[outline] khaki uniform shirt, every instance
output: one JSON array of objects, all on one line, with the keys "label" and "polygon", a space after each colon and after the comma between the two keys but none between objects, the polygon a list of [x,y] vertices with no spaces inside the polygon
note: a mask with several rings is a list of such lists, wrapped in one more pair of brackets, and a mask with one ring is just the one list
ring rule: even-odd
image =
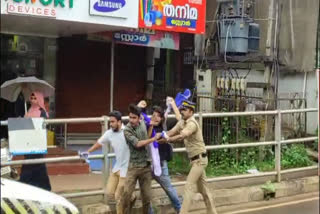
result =
[{"label": "khaki uniform shirt", "polygon": [[171,131],[174,135],[179,134],[177,133],[187,136],[184,140],[184,142],[187,152],[189,158],[191,158],[197,155],[204,153],[206,153],[206,150],[202,134],[202,131],[198,123],[193,116],[186,121],[181,119]]}]

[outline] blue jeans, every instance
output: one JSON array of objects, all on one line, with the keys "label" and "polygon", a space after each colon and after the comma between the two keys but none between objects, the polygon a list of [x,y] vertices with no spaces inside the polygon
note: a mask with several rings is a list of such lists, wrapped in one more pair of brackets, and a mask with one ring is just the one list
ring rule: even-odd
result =
[{"label": "blue jeans", "polygon": [[181,208],[181,203],[179,199],[178,195],[175,188],[172,186],[171,181],[169,174],[167,161],[162,161],[162,174],[159,176],[155,176],[153,173],[153,178],[159,183],[168,196],[175,210],[179,213],[179,212]]}]

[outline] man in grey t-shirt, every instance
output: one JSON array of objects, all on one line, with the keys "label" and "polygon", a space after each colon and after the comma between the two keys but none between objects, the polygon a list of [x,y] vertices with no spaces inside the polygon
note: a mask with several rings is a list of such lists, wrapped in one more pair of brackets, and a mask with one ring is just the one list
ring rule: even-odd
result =
[{"label": "man in grey t-shirt", "polygon": [[97,141],[87,152],[80,154],[83,156],[87,156],[91,152],[95,151],[103,146],[107,146],[107,144],[111,144],[115,154],[116,158],[116,162],[109,177],[107,184],[107,195],[108,201],[115,199],[117,206],[117,211],[119,204],[121,195],[123,194],[125,179],[127,173],[130,156],[129,148],[126,142],[124,135],[124,126],[121,119],[122,114],[118,111],[110,112],[109,117],[110,125],[111,129],[107,130]]}]

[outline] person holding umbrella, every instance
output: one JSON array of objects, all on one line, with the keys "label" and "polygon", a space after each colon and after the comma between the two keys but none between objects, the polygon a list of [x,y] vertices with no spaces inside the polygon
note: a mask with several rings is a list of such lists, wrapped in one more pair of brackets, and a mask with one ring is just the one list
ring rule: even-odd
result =
[{"label": "person holding umbrella", "polygon": [[[51,186],[46,166],[45,164],[33,164],[31,165],[23,165],[21,171],[20,181],[29,184],[51,191]],[[25,116],[25,117],[30,118],[37,118],[39,117],[48,118],[48,114],[45,109],[44,101],[44,97],[42,93],[39,91],[35,91],[33,92],[32,92],[29,99],[30,101],[31,106]],[[34,154],[30,155],[25,155],[24,158],[27,159],[35,159],[42,158],[45,156],[42,154]]]},{"label": "person holding umbrella", "polygon": [[[44,97],[49,97],[54,95],[54,87],[45,81],[32,76],[26,77],[18,77],[14,79],[4,82],[1,86],[1,98],[5,99],[11,102],[15,102],[22,92],[25,100],[30,100],[31,106],[28,111],[25,115],[25,117],[30,118],[48,118],[48,114],[45,107],[44,101]],[[23,165],[21,172],[20,181],[26,183],[43,188],[47,190],[51,190],[50,180],[49,179],[46,166],[45,164],[37,164],[33,165]],[[27,159],[34,159],[43,158],[43,154],[30,154],[23,156]],[[26,102],[25,104],[25,112],[26,110]]]},{"label": "person holding umbrella", "polygon": [[[4,82],[1,86],[1,96],[2,98],[11,102],[15,102],[18,98],[21,93],[22,93],[26,101],[29,99],[31,94],[36,91],[41,92],[42,96],[45,97],[49,97],[53,95],[54,95],[54,87],[45,81],[37,78],[33,76],[28,76],[30,77],[19,77],[15,79]],[[26,109],[26,104],[25,107]]]}]

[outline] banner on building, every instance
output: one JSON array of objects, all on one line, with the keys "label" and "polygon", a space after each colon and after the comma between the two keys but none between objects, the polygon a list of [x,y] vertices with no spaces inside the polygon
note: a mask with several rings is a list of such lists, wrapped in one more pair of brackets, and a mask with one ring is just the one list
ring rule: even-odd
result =
[{"label": "banner on building", "polygon": [[[11,14],[6,21],[8,22],[5,26],[1,26],[1,30],[14,34],[18,34],[23,32],[29,34],[40,34],[57,37],[61,36],[61,32],[67,31],[71,34],[86,34],[89,32],[99,32],[104,27],[105,30],[128,28],[127,29],[133,28],[138,29],[138,22],[139,0],[90,0],[86,1],[66,0],[0,0],[0,6],[1,15]],[[22,29],[20,25],[24,23],[30,23],[38,26],[41,23],[47,26],[60,26],[47,29],[49,28],[28,28]],[[34,18],[45,18],[42,20]]]},{"label": "banner on building", "polygon": [[141,46],[169,49],[175,50],[179,50],[179,33],[173,32],[157,31],[150,29],[138,29],[140,30],[132,29],[134,30],[124,31],[118,31],[113,33],[109,32],[97,33],[95,34],[95,38],[99,37],[103,37],[105,40],[109,40],[110,36],[116,43],[123,44]]},{"label": "banner on building", "polygon": [[206,0],[139,0],[139,28],[148,28],[158,30],[170,31],[190,33],[197,34],[205,34],[206,6]]},{"label": "banner on building", "polygon": [[43,118],[9,118],[8,121],[9,148],[9,152],[13,155],[39,154],[47,154],[47,132],[45,124]]},{"label": "banner on building", "polygon": [[153,30],[141,29],[139,30],[127,31],[123,31],[115,32],[113,35],[113,39],[118,43],[126,44],[130,45],[145,46],[151,47],[168,49],[179,50],[179,34],[174,32],[155,31]]},{"label": "banner on building", "polygon": [[[73,9],[73,4],[74,4],[73,0],[48,1],[38,0],[27,1],[17,0],[8,0],[1,2],[1,4],[2,8],[6,2],[6,11],[9,14],[23,15],[28,16],[43,17],[52,18],[56,18],[59,12],[67,11],[68,12]],[[1,11],[1,13],[5,12],[5,11]]]}]

